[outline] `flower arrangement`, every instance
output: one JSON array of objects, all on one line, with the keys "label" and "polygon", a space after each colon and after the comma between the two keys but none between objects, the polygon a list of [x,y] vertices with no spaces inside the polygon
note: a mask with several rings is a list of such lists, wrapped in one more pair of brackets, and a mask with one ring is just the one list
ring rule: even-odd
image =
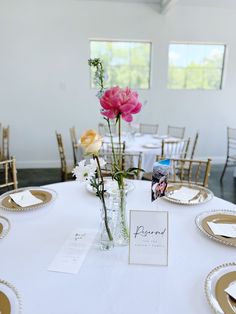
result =
[{"label": "flower arrangement", "polygon": [[[129,88],[121,88],[117,86],[105,90],[104,85],[104,68],[102,62],[98,57],[94,59],[89,59],[88,62],[89,66],[95,68],[95,82],[99,88],[97,96],[98,96],[101,107],[101,113],[106,121],[108,126],[109,134],[111,143],[112,159],[112,165],[111,174],[113,180],[117,181],[119,190],[124,192],[124,178],[128,177],[137,173],[140,169],[135,168],[123,169],[123,161],[121,137],[121,119],[129,123],[133,120],[133,115],[141,111],[142,105],[138,98],[137,92],[133,91]],[[85,154],[94,156],[86,165],[85,160],[81,161],[77,167],[73,171],[74,175],[80,180],[88,180],[103,204],[105,225],[108,236],[110,241],[114,240],[107,220],[107,210],[104,197],[105,190],[104,186],[104,182],[101,169],[105,165],[105,161],[99,157],[99,151],[102,145],[102,137],[93,130],[89,130],[82,134],[80,141],[81,145],[84,150]],[[118,130],[118,151],[114,149],[114,143],[111,128],[111,120],[114,120]],[[121,224],[123,221],[123,232],[127,240],[128,238],[128,232],[124,222],[124,218],[125,214],[124,209],[123,202],[121,202]],[[120,197],[124,197],[122,193]]]}]

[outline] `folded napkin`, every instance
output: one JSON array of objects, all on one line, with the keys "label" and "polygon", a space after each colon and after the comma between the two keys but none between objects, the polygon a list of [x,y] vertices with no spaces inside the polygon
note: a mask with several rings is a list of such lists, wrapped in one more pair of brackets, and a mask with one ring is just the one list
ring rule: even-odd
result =
[{"label": "folded napkin", "polygon": [[10,195],[11,199],[18,205],[21,207],[25,207],[34,205],[42,203],[43,201],[40,199],[31,194],[32,193],[28,190],[26,190],[24,191],[11,194]]},{"label": "folded napkin", "polygon": [[225,290],[228,294],[236,300],[236,282],[233,283],[227,288]]},{"label": "folded napkin", "polygon": [[221,223],[207,222],[207,223],[211,230],[215,235],[220,235],[233,238],[236,238],[236,224],[225,224]]},{"label": "folded napkin", "polygon": [[177,199],[186,202],[191,201],[199,192],[199,190],[192,189],[185,187],[181,187],[180,189],[176,190],[175,190],[173,194],[169,194],[168,197],[175,199]]}]

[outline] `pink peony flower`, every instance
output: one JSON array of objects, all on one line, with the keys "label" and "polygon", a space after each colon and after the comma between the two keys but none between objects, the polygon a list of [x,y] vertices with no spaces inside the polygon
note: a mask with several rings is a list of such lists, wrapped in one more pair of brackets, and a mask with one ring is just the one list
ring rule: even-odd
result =
[{"label": "pink peony flower", "polygon": [[105,116],[110,119],[114,119],[119,115],[121,115],[122,119],[130,123],[133,119],[132,115],[137,113],[141,110],[142,104],[138,100],[138,93],[133,91],[129,87],[122,89],[117,86],[113,87],[106,91],[100,99],[100,103],[102,107],[101,113]]}]

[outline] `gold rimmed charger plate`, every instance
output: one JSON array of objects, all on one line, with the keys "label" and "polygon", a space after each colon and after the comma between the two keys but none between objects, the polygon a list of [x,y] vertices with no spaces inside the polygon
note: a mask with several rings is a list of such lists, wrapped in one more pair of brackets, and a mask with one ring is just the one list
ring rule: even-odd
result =
[{"label": "gold rimmed charger plate", "polygon": [[11,305],[9,300],[5,293],[4,294],[1,290],[0,293],[0,313],[3,314],[11,314]]},{"label": "gold rimmed charger plate", "polygon": [[204,212],[197,216],[195,220],[197,227],[205,234],[210,238],[216,241],[226,245],[232,246],[236,246],[236,238],[232,238],[219,235],[215,235],[211,230],[207,223],[208,222],[220,223],[229,224],[236,224],[236,211],[224,210],[215,210],[217,211]]},{"label": "gold rimmed charger plate", "polygon": [[20,314],[22,311],[22,306],[20,297],[18,292],[14,286],[8,282],[0,279],[0,313],[3,314]]},{"label": "gold rimmed charger plate", "polygon": [[0,239],[4,238],[7,234],[9,231],[10,227],[10,223],[8,219],[6,217],[0,216]]},{"label": "gold rimmed charger plate", "polygon": [[[49,189],[41,188],[33,187],[35,188],[26,188],[20,189],[6,193],[1,196],[0,205],[2,208],[7,210],[20,212],[21,211],[25,211],[42,207],[49,203],[50,202],[54,199],[56,195],[55,191]],[[29,190],[32,194],[34,196],[41,200],[42,200],[42,202],[38,204],[24,207],[22,207],[15,203],[11,198],[9,194],[16,193],[25,190]]]},{"label": "gold rimmed charger plate", "polygon": [[[224,290],[232,283],[236,280],[235,278],[236,272],[236,263],[232,262],[230,263],[226,263],[218,266],[213,269],[207,276],[205,280],[205,284],[204,286],[207,299],[214,313],[219,314],[235,314],[235,300],[228,295]],[[231,311],[229,310],[231,307]]]},{"label": "gold rimmed charger plate", "polygon": [[220,306],[225,313],[230,314],[235,314],[236,312],[236,300],[231,297],[225,290],[226,289],[234,282],[236,281],[236,271],[235,271],[224,274],[222,277],[221,276],[218,280],[216,284],[215,290],[216,298]]},{"label": "gold rimmed charger plate", "polygon": [[[191,184],[175,183],[177,184],[172,184],[167,186],[166,192],[164,197],[162,198],[173,203],[183,205],[196,205],[208,202],[209,201],[213,198],[214,194],[208,189],[204,187],[196,185]],[[192,189],[197,191],[197,194],[191,199],[187,201],[176,198],[174,196],[175,191],[177,191],[181,189],[181,187]]]}]

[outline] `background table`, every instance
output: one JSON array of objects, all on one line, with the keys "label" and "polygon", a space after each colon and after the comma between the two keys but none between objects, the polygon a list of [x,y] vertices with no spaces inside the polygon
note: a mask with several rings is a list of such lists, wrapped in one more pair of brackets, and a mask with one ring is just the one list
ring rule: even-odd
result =
[{"label": "background table", "polygon": [[77,228],[99,228],[100,215],[98,198],[86,190],[84,185],[74,182],[69,182],[50,185],[58,194],[57,200],[47,206],[30,212],[17,213],[0,210],[0,214],[8,218],[11,222],[11,228],[9,233],[0,243],[0,278],[8,281],[15,285],[21,295],[23,303],[23,314],[145,314],[200,314],[212,313],[204,294],[204,281],[206,276],[215,266],[227,262],[236,261],[236,248],[226,246],[211,240],[200,232],[195,225],[195,216],[203,211],[217,209],[236,209],[235,205],[216,198],[205,204],[194,206],[185,206],[175,205],[164,200],[160,200],[159,204],[150,202],[150,182],[140,181],[134,181],[135,189],[127,196],[127,209],[169,210],[169,266],[141,266],[128,264],[128,247],[118,247],[109,252],[100,251],[98,247],[99,237],[90,250],[78,274],[74,275],[54,272],[49,272],[47,268],[70,233]]},{"label": "background table", "polygon": [[[131,134],[127,134],[127,135],[122,136],[122,141],[125,141],[125,151],[128,153],[137,153],[142,152],[143,157],[142,160],[142,169],[146,171],[147,172],[151,172],[153,169],[153,164],[156,160],[156,156],[161,154],[162,140],[163,139],[166,141],[176,141],[177,145],[183,145],[183,141],[182,144],[178,144],[179,139],[172,137],[163,136],[157,137],[155,134],[154,136],[150,134],[138,134],[131,136]],[[108,143],[109,142],[110,144],[110,138],[108,137],[104,137],[104,142]],[[152,145],[157,147],[152,147],[152,148],[145,146],[149,144],[154,144]],[[118,142],[118,137],[113,137],[114,142]],[[174,144],[170,144],[168,145],[172,145]]]}]

